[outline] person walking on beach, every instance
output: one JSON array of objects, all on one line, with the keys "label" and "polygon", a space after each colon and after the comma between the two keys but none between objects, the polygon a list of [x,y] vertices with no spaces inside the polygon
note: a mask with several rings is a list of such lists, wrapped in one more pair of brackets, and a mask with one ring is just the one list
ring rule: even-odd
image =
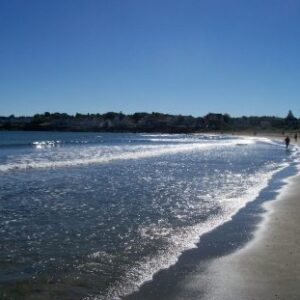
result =
[{"label": "person walking on beach", "polygon": [[286,136],[285,140],[283,141],[285,141],[286,149],[288,149],[290,143],[290,139],[289,136]]},{"label": "person walking on beach", "polygon": [[297,144],[297,133],[295,133],[294,138],[294,139]]}]

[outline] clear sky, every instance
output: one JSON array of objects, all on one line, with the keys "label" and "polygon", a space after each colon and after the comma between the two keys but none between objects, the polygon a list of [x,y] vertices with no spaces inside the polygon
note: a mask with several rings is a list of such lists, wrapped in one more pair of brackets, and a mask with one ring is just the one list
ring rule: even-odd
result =
[{"label": "clear sky", "polygon": [[109,111],[132,113],[137,111],[158,112],[199,116],[212,112],[228,113],[233,116],[250,115],[270,115],[285,116],[289,108],[300,118],[300,0],[125,0],[0,0],[0,115],[29,115],[46,111],[74,113],[103,113]]}]

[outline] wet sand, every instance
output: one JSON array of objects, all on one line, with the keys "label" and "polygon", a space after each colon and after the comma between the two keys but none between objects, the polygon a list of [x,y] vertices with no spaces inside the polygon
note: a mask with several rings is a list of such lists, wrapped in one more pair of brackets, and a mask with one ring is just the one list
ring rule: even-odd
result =
[{"label": "wet sand", "polygon": [[205,274],[198,279],[199,285],[206,291],[204,299],[228,300],[243,299],[245,300],[262,299],[266,300],[271,299],[292,300],[300,299],[300,186],[300,175],[292,179],[288,185],[284,187],[282,191],[275,201],[266,203],[265,206],[268,210],[264,220],[256,233],[254,240],[242,249],[228,256],[215,260],[208,268]]}]

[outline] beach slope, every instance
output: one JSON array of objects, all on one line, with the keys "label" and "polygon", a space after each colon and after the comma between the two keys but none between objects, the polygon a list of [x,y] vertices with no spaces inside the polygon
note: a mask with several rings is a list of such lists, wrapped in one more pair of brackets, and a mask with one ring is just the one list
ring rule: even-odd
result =
[{"label": "beach slope", "polygon": [[[295,300],[300,298],[300,221],[299,217],[300,213],[300,175],[292,178],[289,183],[285,186],[276,201],[269,202],[265,204],[268,211],[262,224],[258,230],[255,239],[244,248],[228,256],[223,257],[214,261],[207,271],[205,275],[198,279],[198,284],[206,291],[204,299],[226,300],[281,299]],[[194,287],[197,282],[193,282]]]}]

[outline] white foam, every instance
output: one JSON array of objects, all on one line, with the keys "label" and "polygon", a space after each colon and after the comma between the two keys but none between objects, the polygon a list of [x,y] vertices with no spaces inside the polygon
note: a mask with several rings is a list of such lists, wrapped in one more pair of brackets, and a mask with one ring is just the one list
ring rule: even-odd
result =
[{"label": "white foam", "polygon": [[0,171],[21,170],[41,168],[54,168],[83,165],[107,163],[112,161],[121,160],[138,159],[158,156],[163,155],[180,153],[212,149],[216,149],[222,147],[227,147],[236,145],[238,143],[248,145],[254,143],[254,141],[247,139],[233,139],[235,140],[213,141],[200,141],[197,143],[173,144],[169,145],[158,145],[136,146],[91,146],[83,148],[78,147],[48,149],[44,149],[45,152],[39,153],[40,154],[33,153],[29,155],[24,155],[14,160],[0,165]]},{"label": "white foam", "polygon": [[[282,164],[279,169],[271,166],[263,172],[258,173],[253,175],[251,178],[253,185],[248,187],[240,197],[230,197],[230,193],[219,199],[219,202],[222,208],[223,213],[210,218],[204,223],[200,223],[196,225],[180,229],[176,232],[171,232],[170,237],[171,237],[169,251],[160,251],[153,257],[146,257],[126,272],[126,276],[118,282],[108,291],[106,295],[85,297],[85,300],[117,300],[126,295],[130,294],[139,289],[142,284],[152,279],[154,274],[163,269],[168,268],[176,263],[180,255],[185,251],[189,249],[195,248],[202,235],[212,230],[228,221],[242,208],[248,203],[256,199],[261,191],[268,186],[269,182],[273,175],[285,168],[289,164]],[[145,235],[147,231],[144,227],[141,231],[141,235]],[[164,230],[162,231],[166,232],[169,230]]]}]

